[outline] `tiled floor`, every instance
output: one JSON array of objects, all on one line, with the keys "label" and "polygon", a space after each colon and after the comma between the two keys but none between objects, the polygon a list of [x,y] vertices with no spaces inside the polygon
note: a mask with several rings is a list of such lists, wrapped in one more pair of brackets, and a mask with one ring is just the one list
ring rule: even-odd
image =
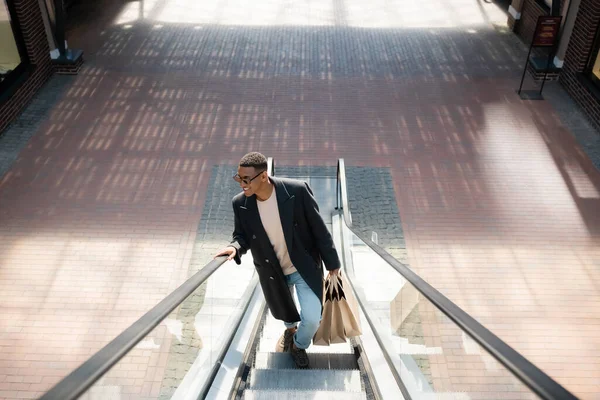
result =
[{"label": "tiled floor", "polygon": [[258,150],[276,158],[281,165],[333,165],[342,156],[350,166],[390,167],[412,267],[457,303],[581,398],[594,399],[600,391],[600,175],[550,102],[523,102],[514,94],[526,48],[501,27],[507,17],[493,4],[462,0],[413,2],[313,1],[293,3],[276,0],[217,2],[195,0],[119,1],[85,2],[69,15],[78,19],[69,32],[69,46],[85,50],[86,63],[78,77],[53,79],[18,122],[0,137],[4,175],[0,179],[0,398],[35,397],[60,379],[182,282],[187,274],[214,164],[235,164],[246,151]]}]

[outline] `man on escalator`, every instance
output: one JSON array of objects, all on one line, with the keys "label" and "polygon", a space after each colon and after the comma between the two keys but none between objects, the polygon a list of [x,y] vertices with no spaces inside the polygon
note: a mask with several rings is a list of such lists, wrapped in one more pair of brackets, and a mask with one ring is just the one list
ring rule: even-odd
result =
[{"label": "man on escalator", "polygon": [[[267,173],[267,158],[260,153],[251,151],[240,160],[237,173],[234,177],[244,191],[236,196],[232,200],[235,219],[232,243],[214,256],[226,256],[240,264],[240,257],[250,249],[266,301],[274,318],[284,321],[286,329],[277,343],[277,351],[289,351],[298,367],[305,368],[310,365],[306,352],[320,323],[322,310],[323,286],[323,262],[330,275],[336,275],[340,267],[340,261],[331,236],[319,212],[318,205],[308,184],[298,180],[269,177]],[[293,299],[294,287],[297,293],[300,309],[299,314]]]}]

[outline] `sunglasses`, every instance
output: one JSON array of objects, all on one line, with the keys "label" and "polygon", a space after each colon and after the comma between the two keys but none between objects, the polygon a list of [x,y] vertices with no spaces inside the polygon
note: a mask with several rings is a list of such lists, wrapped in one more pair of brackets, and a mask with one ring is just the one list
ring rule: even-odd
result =
[{"label": "sunglasses", "polygon": [[253,177],[249,179],[249,178],[246,177],[242,178],[239,174],[235,174],[233,177],[234,180],[239,183],[244,183],[245,185],[249,185],[253,180],[262,174],[266,170],[263,170]]}]

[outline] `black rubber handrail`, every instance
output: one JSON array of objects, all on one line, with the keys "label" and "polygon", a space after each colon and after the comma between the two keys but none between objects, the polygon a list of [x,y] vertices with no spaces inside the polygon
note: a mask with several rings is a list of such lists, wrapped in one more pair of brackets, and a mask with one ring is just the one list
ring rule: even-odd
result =
[{"label": "black rubber handrail", "polygon": [[[170,313],[195,291],[226,261],[226,256],[215,258],[134,323],[62,380],[42,396],[39,400],[74,400],[83,394],[117,363],[136,345],[167,317]],[[274,160],[269,157],[267,171],[270,176],[274,171]]]},{"label": "black rubber handrail", "polygon": [[337,174],[336,195],[337,209],[341,208],[346,226],[368,246],[398,272],[437,308],[449,318],[524,384],[542,399],[547,400],[576,400],[576,397],[482,325],[441,293],[421,278],[407,266],[396,259],[382,248],[353,227],[349,207],[344,159],[339,159],[337,165]]},{"label": "black rubber handrail", "polygon": [[74,400],[83,394],[117,363],[138,343],[151,332],[164,319],[187,298],[204,282],[227,260],[224,256],[213,260],[190,278],[104,347],[58,383],[40,398],[40,400]]}]

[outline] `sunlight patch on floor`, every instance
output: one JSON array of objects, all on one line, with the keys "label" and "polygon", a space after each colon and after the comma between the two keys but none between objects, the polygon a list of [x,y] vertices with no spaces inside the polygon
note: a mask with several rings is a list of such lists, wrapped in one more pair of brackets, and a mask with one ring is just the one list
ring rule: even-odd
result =
[{"label": "sunlight patch on floor", "polygon": [[198,25],[212,24],[238,26],[341,26],[365,28],[457,28],[465,26],[488,25],[492,23],[506,23],[507,17],[495,4],[490,4],[480,0],[454,0],[447,2],[436,0],[425,0],[409,2],[404,0],[373,0],[367,3],[356,0],[334,1],[307,0],[302,2],[291,2],[280,0],[258,0],[250,2],[245,0],[234,0],[227,2],[188,0],[140,0],[128,2],[115,21],[116,25],[125,24],[144,20],[151,23],[174,23]]}]

